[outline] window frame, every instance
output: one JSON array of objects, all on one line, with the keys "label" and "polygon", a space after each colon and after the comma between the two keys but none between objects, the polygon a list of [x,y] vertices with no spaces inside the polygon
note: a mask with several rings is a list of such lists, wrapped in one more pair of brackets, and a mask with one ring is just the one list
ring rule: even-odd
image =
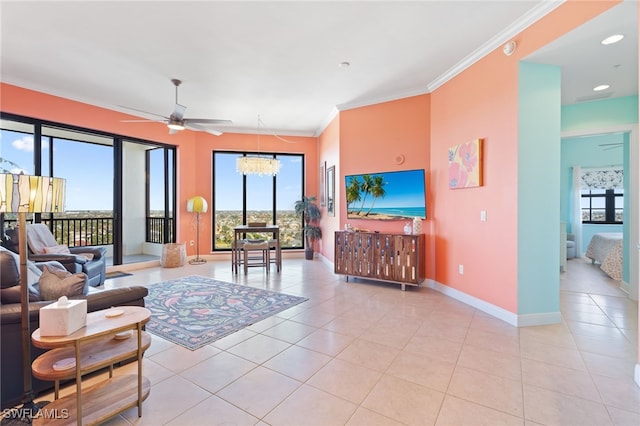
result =
[{"label": "window frame", "polygon": [[[616,221],[615,219],[617,210],[621,210],[616,208],[616,199],[620,197],[623,201],[624,205],[624,192],[615,192],[621,189],[606,189],[604,194],[593,194],[591,189],[584,189],[581,193],[581,199],[589,199],[589,207],[585,208],[580,206],[582,218],[586,210],[588,213],[589,220],[582,219],[582,224],[613,225],[622,225],[624,221]],[[605,220],[603,221],[593,220],[593,210],[602,210],[602,208],[593,208],[593,200],[597,198],[605,198]],[[584,191],[588,191],[590,193],[584,193]],[[624,215],[624,207],[622,210]]]},{"label": "window frame", "polygon": [[[212,209],[211,220],[211,246],[213,252],[226,252],[231,251],[231,247],[219,247],[215,244],[217,240],[216,227],[217,210],[215,193],[216,187],[216,154],[244,156],[255,156],[257,152],[249,151],[212,150],[212,184],[211,205]],[[302,198],[304,190],[305,174],[305,153],[273,152],[260,152],[260,156],[272,158],[293,157],[300,159],[300,184],[301,192],[298,199]],[[277,203],[278,195],[277,191],[278,185],[278,174],[272,177],[263,175],[262,179],[273,179],[271,203],[272,224],[278,224],[278,207]],[[247,223],[248,214],[247,203],[247,176],[242,174],[242,208],[241,215],[243,224]],[[304,238],[301,236],[299,245],[287,246],[282,246],[282,250],[300,249],[304,248]],[[302,230],[304,225],[302,217],[300,217],[299,229]],[[281,230],[281,240],[283,235]]]}]

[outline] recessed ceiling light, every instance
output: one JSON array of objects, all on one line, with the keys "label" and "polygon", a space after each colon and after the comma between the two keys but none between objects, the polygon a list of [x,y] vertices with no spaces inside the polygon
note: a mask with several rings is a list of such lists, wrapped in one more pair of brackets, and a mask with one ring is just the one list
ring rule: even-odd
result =
[{"label": "recessed ceiling light", "polygon": [[624,38],[624,35],[618,34],[607,37],[601,41],[602,46],[603,45],[608,45],[613,44],[618,42]]},{"label": "recessed ceiling light", "polygon": [[604,84],[603,85],[599,85],[593,88],[593,91],[600,91],[608,89],[610,86],[611,85]]}]

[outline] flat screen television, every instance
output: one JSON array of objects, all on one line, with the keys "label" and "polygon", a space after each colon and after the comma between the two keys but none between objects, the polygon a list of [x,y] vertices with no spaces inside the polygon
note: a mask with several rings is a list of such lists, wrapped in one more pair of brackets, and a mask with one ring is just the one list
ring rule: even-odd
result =
[{"label": "flat screen television", "polygon": [[426,206],[425,173],[423,169],[386,172],[351,175],[345,175],[347,218],[356,219],[397,220],[418,217],[426,219]]}]

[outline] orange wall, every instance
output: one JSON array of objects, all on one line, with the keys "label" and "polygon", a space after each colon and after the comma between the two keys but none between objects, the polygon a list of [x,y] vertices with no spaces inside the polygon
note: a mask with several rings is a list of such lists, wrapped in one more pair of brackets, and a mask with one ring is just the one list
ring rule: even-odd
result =
[{"label": "orange wall", "polygon": [[[518,61],[522,58],[616,4],[619,1],[583,2],[570,0],[517,36],[518,47],[514,56],[506,57],[499,48],[430,94],[340,112],[339,171],[336,180],[336,198],[340,221],[324,228],[325,234],[340,229],[346,222],[358,228],[401,233],[404,221],[380,221],[346,220],[344,176],[357,173],[422,168],[427,170],[427,219],[423,224],[427,245],[425,256],[428,278],[515,313],[517,309],[518,282],[517,278],[518,172],[517,168],[518,152]],[[475,138],[484,138],[484,186],[474,189],[448,190],[448,148]],[[320,158],[332,156],[333,143],[320,146]],[[487,210],[488,222],[480,222],[480,210]],[[320,138],[335,139],[327,134],[335,130],[329,127]],[[464,265],[464,275],[458,273],[459,264]],[[395,159],[404,155],[404,163],[398,164]],[[332,248],[325,247],[325,255],[333,252]]]},{"label": "orange wall", "polygon": [[[426,94],[340,112],[340,144],[339,149],[340,163],[339,172],[336,176],[336,213],[340,219],[331,231],[340,230],[346,222],[357,228],[385,232],[402,232],[406,220],[388,221],[346,219],[346,197],[344,183],[344,176],[354,174],[382,172],[415,169],[426,169],[426,188],[431,180],[430,164],[430,95]],[[427,242],[431,237],[428,231],[434,216],[432,206],[433,200],[431,194],[427,190],[427,220],[423,222],[423,228],[427,234]],[[426,249],[425,260],[429,257]]]},{"label": "orange wall", "polygon": [[[432,93],[431,166],[434,220],[433,232],[436,236],[434,249],[436,281],[515,313],[518,311],[518,232],[518,169],[518,61],[561,35],[612,6],[614,2],[583,2],[569,1],[515,37],[518,46],[516,52],[510,57],[505,56],[499,48]],[[475,138],[484,138],[484,184],[481,188],[448,190],[448,148]],[[487,222],[480,222],[480,210],[487,210]],[[464,276],[458,273],[458,265],[464,265]]]},{"label": "orange wall", "polygon": [[[226,133],[220,136],[186,130],[169,136],[166,126],[161,123],[122,123],[121,120],[135,118],[128,115],[98,107],[18,87],[0,82],[0,111],[90,129],[177,146],[178,204],[177,221],[177,241],[196,240],[195,230],[191,223],[191,216],[186,210],[186,201],[195,195],[201,195],[211,202],[212,186],[212,150],[235,150],[258,151],[258,135]],[[318,159],[317,138],[285,136],[284,141],[273,136],[263,135],[259,138],[261,150],[272,152],[301,153],[305,155],[305,184],[307,193],[315,194],[318,183]],[[201,235],[210,235],[212,214],[210,209],[203,217],[201,224]],[[200,249],[204,254],[209,251],[208,238],[202,238]],[[188,247],[189,254],[195,254],[195,248]]]},{"label": "orange wall", "polygon": [[334,231],[340,228],[340,194],[339,190],[341,182],[340,177],[341,164],[340,161],[340,117],[338,114],[330,123],[319,137],[318,149],[321,154],[319,168],[322,163],[328,168],[335,166],[335,195],[336,203],[334,211],[334,216],[329,216],[327,210],[327,206],[321,206],[321,224],[323,236],[319,249],[324,257],[331,263],[334,259]]}]

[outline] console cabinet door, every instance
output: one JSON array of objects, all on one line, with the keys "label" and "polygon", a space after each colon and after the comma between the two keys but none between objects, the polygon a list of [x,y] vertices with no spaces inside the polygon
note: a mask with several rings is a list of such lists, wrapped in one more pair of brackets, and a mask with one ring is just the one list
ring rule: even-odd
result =
[{"label": "console cabinet door", "polygon": [[398,281],[410,283],[418,283],[419,273],[418,265],[419,241],[418,236],[411,235],[395,236],[396,259],[395,270],[395,280]]}]

